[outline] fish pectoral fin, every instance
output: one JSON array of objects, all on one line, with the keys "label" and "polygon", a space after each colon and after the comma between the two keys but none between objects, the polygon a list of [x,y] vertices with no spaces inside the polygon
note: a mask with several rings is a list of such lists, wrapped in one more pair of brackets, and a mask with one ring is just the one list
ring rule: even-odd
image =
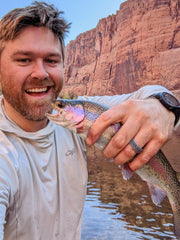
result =
[{"label": "fish pectoral fin", "polygon": [[159,188],[155,187],[156,186],[149,184],[151,183],[147,183],[148,185],[149,190],[151,197],[152,200],[155,205],[160,206],[161,202],[162,202],[166,195],[166,192],[165,192]]},{"label": "fish pectoral fin", "polygon": [[133,173],[133,172],[130,168],[128,164],[124,164],[121,168],[122,175],[124,179],[124,180],[128,180],[132,177]]}]

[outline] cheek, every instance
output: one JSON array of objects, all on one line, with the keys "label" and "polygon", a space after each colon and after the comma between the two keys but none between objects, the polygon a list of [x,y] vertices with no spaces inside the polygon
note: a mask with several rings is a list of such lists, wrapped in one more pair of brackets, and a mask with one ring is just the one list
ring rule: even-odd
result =
[{"label": "cheek", "polygon": [[53,78],[57,85],[61,85],[62,87],[64,80],[64,74],[63,70],[59,70],[55,72],[54,71]]},{"label": "cheek", "polygon": [[7,71],[6,65],[2,64],[4,65],[1,65],[0,74],[0,81],[2,85],[7,85],[7,82],[9,86],[11,83],[9,82],[10,76],[10,71]]},{"label": "cheek", "polygon": [[21,84],[22,85],[23,84],[21,80],[22,78],[22,73],[16,69],[16,71],[12,69],[14,68],[10,68],[9,67],[10,71],[5,67],[1,69],[0,77],[0,81],[2,86],[2,88],[11,89],[13,88],[18,90],[19,92],[22,88]]},{"label": "cheek", "polygon": [[5,79],[3,78],[7,79],[12,77],[10,76],[15,74],[16,77],[16,74],[14,73],[18,72],[14,70],[14,65],[9,61],[4,60],[4,57],[3,60],[1,63],[1,70],[0,68],[2,78]]}]

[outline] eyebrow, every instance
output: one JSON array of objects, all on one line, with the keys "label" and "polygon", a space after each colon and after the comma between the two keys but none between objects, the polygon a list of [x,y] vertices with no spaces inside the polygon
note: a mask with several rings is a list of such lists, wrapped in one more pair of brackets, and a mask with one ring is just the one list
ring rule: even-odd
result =
[{"label": "eyebrow", "polygon": [[[30,51],[27,51],[19,50],[15,52],[12,54],[12,57],[18,55],[22,55],[31,56],[35,55]],[[62,58],[62,54],[58,53],[53,52],[55,53],[50,52],[45,55],[51,57],[51,56],[54,57],[52,56]]]}]

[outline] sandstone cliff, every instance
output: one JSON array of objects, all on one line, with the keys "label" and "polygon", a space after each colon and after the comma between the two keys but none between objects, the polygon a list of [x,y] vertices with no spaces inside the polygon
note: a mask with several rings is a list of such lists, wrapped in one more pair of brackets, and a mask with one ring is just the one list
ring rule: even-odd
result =
[{"label": "sandstone cliff", "polygon": [[76,92],[78,95],[83,94],[92,95],[117,94],[131,92],[142,86],[149,84],[159,84],[163,85],[169,89],[174,91],[180,89],[180,0],[128,0],[122,4],[116,14],[100,20],[96,28],[81,34],[73,41],[68,44],[66,48],[65,77],[65,86],[64,91]]}]

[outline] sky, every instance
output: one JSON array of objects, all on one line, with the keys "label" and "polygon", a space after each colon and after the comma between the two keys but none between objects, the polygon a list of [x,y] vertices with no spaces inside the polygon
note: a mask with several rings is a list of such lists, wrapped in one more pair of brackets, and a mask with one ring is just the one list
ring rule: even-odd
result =
[{"label": "sky", "polygon": [[[70,40],[74,40],[79,34],[87,31],[91,29],[95,28],[101,18],[104,18],[112,14],[116,14],[116,11],[120,9],[120,4],[126,0],[43,0],[46,2],[55,5],[60,11],[64,11],[64,18],[69,22],[71,22],[71,27],[68,34],[65,39],[66,46]],[[1,19],[6,13],[15,8],[23,7],[32,3],[32,0],[16,0],[18,1],[10,0],[1,0],[0,15]]]}]

